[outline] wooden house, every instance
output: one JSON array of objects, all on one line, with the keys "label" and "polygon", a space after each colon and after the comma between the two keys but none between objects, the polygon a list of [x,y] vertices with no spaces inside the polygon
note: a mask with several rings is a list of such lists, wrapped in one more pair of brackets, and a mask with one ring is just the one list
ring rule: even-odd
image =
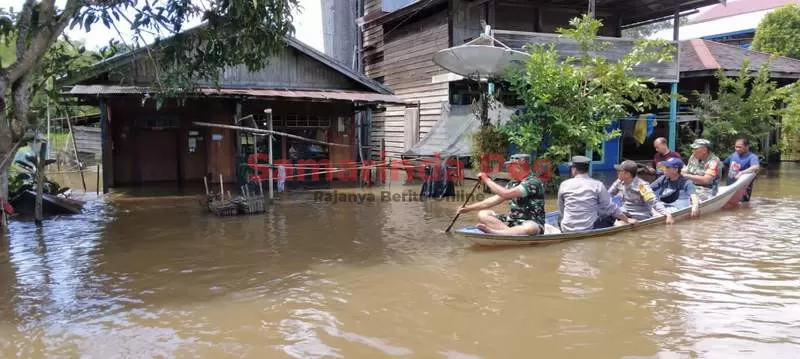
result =
[{"label": "wooden house", "polygon": [[[274,130],[326,142],[345,145],[341,147],[323,146],[276,135],[273,146],[274,163],[282,160],[297,164],[330,162],[329,168],[339,163],[352,163],[364,157],[360,150],[365,138],[372,111],[389,104],[402,106],[405,102],[382,85],[352,70],[322,53],[292,38],[286,38],[286,48],[272,59],[267,67],[257,72],[250,72],[243,66],[224,69],[219,90],[206,83],[197,83],[199,90],[183,103],[169,99],[159,110],[148,92],[156,80],[152,57],[143,49],[123,54],[97,64],[79,76],[65,81],[65,95],[77,97],[85,102],[98,104],[101,110],[103,182],[104,192],[110,187],[123,187],[162,182],[182,185],[188,182],[202,185],[204,176],[215,182],[221,174],[225,182],[242,182],[252,170],[247,165],[248,156],[256,152],[266,155],[269,151],[267,136],[256,136],[229,129],[198,126],[194,122],[200,122],[266,129],[271,126]],[[287,175],[294,175],[290,168]]]},{"label": "wooden house", "polygon": [[[373,117],[372,125],[371,148],[377,149],[385,142],[386,156],[397,158],[410,149],[443,120],[454,106],[468,106],[477,93],[470,82],[445,70],[431,60],[437,51],[466,43],[483,33],[482,22],[490,26],[494,37],[511,47],[519,49],[526,43],[551,38],[559,27],[568,27],[570,20],[590,11],[605,24],[599,35],[611,38],[620,38],[622,29],[671,18],[685,11],[721,2],[717,0],[652,1],[646,0],[564,0],[539,1],[518,0],[365,0],[364,16],[360,20],[363,35],[362,48],[364,73],[371,78],[384,84],[396,94],[415,105],[389,106],[386,111]],[[677,55],[675,61],[653,69],[652,74],[666,82],[678,82]],[[631,45],[631,40],[618,39],[612,52]],[[612,164],[610,159],[599,153],[596,164]],[[505,106],[514,106],[513,95]],[[610,152],[614,146],[607,146]],[[372,156],[379,156],[374,150]]]}]

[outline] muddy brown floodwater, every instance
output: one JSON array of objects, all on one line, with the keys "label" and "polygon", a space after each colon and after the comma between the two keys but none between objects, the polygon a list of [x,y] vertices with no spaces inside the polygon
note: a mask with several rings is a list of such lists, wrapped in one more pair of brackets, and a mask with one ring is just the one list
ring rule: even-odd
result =
[{"label": "muddy brown floodwater", "polygon": [[[800,186],[800,165],[785,164],[758,177],[752,204],[692,221],[614,236],[546,246],[488,250],[471,247],[466,241],[442,233],[452,219],[457,202],[417,202],[315,203],[310,193],[293,193],[279,200],[266,215],[217,219],[201,211],[196,198],[188,195],[89,195],[85,214],[49,220],[40,231],[30,222],[12,222],[0,264],[0,356],[6,358],[83,357],[89,358],[150,357],[254,358],[385,357],[454,358],[784,358],[800,356]],[[474,216],[464,214],[455,227],[472,223]],[[418,190],[418,186],[392,186],[391,191]]]}]

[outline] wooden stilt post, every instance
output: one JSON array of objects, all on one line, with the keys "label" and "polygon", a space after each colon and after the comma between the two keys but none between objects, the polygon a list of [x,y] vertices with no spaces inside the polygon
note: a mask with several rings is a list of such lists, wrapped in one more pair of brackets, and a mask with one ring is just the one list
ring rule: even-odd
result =
[{"label": "wooden stilt post", "polygon": [[[271,201],[274,197],[273,188],[273,134],[270,132],[268,140],[268,147],[269,175],[268,179],[269,183],[269,197]],[[271,131],[273,130],[273,126],[272,109],[269,108],[264,111],[268,116],[268,130]]]},{"label": "wooden stilt post", "polygon": [[[676,150],[677,125],[677,109],[678,105],[677,103],[678,85],[677,80],[671,84],[670,103],[670,111],[668,123],[668,145],[670,149],[674,151]],[[673,19],[673,41],[679,41],[679,17],[680,11],[679,7],[676,7]],[[678,62],[678,59],[673,60]]]},{"label": "wooden stilt post", "polygon": [[76,161],[77,161],[82,182],[84,192],[88,191],[87,190],[86,184],[83,171],[83,166],[79,158],[77,148],[77,143],[71,125],[71,121],[68,115],[66,119],[68,127],[73,144],[73,151],[76,157]]},{"label": "wooden stilt post", "polygon": [[42,225],[43,214],[42,203],[44,179],[44,167],[47,157],[47,141],[36,140],[40,146],[39,152],[37,155],[38,159],[37,164],[37,173],[35,205],[35,223],[37,227]]}]

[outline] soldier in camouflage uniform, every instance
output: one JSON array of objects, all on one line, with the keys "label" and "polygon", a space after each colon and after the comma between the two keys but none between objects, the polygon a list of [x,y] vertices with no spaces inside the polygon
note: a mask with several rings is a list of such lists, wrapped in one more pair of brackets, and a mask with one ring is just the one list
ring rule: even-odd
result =
[{"label": "soldier in camouflage uniform", "polygon": [[696,139],[692,145],[693,153],[688,162],[682,171],[682,175],[693,182],[700,201],[704,201],[716,195],[721,177],[722,167],[722,161],[711,150],[711,142],[705,139]]},{"label": "soldier in camouflage uniform", "polygon": [[[505,188],[496,183],[483,172],[479,174],[480,179],[495,194],[483,201],[460,207],[457,213],[464,213],[479,210],[478,217],[479,221],[478,228],[487,233],[539,235],[544,233],[545,214],[544,186],[541,180],[535,177],[534,171],[529,170],[527,176],[520,180],[514,179],[509,182]],[[488,209],[502,203],[507,200],[509,201],[509,214],[498,214]],[[523,165],[523,160],[511,161],[516,165]]]}]

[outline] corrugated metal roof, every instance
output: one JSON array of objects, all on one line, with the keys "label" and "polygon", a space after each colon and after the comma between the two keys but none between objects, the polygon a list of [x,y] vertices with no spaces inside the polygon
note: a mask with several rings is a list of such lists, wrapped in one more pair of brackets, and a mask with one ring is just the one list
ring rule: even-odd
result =
[{"label": "corrugated metal roof", "polygon": [[726,71],[737,72],[740,68],[745,58],[750,59],[749,68],[755,72],[761,65],[768,63],[772,78],[786,78],[791,79],[800,78],[800,60],[779,56],[773,58],[767,54],[750,50],[727,44],[707,40],[695,39],[680,42],[680,69],[682,77],[688,77],[697,72],[711,72],[721,69]]},{"label": "corrugated metal roof", "polygon": [[202,89],[201,92],[207,95],[240,95],[256,97],[271,97],[294,98],[299,98],[315,100],[354,101],[407,105],[409,103],[399,96],[367,92],[345,91],[315,91],[264,89]]},{"label": "corrugated metal roof", "polygon": [[[331,101],[343,101],[377,103],[404,105],[410,104],[399,96],[374,93],[370,92],[342,91],[290,90],[275,89],[223,88],[224,89],[202,88],[198,90],[200,94],[208,96],[241,96],[261,98],[286,98]],[[110,85],[74,85],[67,93],[71,95],[118,95],[141,94],[153,91],[146,87]]]},{"label": "corrugated metal roof", "polygon": [[[292,36],[286,36],[284,38],[287,46],[296,50],[314,59],[367,88],[383,94],[392,94],[392,91],[386,86],[351,68],[340,63],[328,55],[315,49]],[[147,53],[148,49],[152,49],[152,44],[146,46],[137,48],[131,51],[125,52],[99,62],[84,70],[70,77],[56,79],[59,85],[67,86],[79,83],[99,74],[119,67],[129,62],[139,56]],[[206,26],[204,23],[193,28],[184,31],[183,34],[190,34],[191,32],[198,31]],[[169,37],[164,43],[168,44],[173,37]]]},{"label": "corrugated metal roof", "polygon": [[689,23],[692,24],[743,14],[755,12],[763,10],[774,9],[785,5],[794,4],[800,4],[799,0],[740,0],[736,1],[729,1],[724,4],[719,4],[714,6],[693,18]]},{"label": "corrugated metal roof", "polygon": [[[596,0],[596,8],[597,12],[607,12],[620,17],[620,25],[627,25],[674,15],[676,4],[681,12],[718,4],[722,0],[680,0],[670,1],[648,0]],[[407,19],[424,10],[433,8],[448,3],[444,0],[428,0],[426,1],[418,1],[400,9],[390,12],[379,11],[359,19],[368,27],[374,26],[401,19]],[[549,7],[581,10],[585,11],[588,1],[584,0],[550,0],[542,3],[542,7]]]}]

